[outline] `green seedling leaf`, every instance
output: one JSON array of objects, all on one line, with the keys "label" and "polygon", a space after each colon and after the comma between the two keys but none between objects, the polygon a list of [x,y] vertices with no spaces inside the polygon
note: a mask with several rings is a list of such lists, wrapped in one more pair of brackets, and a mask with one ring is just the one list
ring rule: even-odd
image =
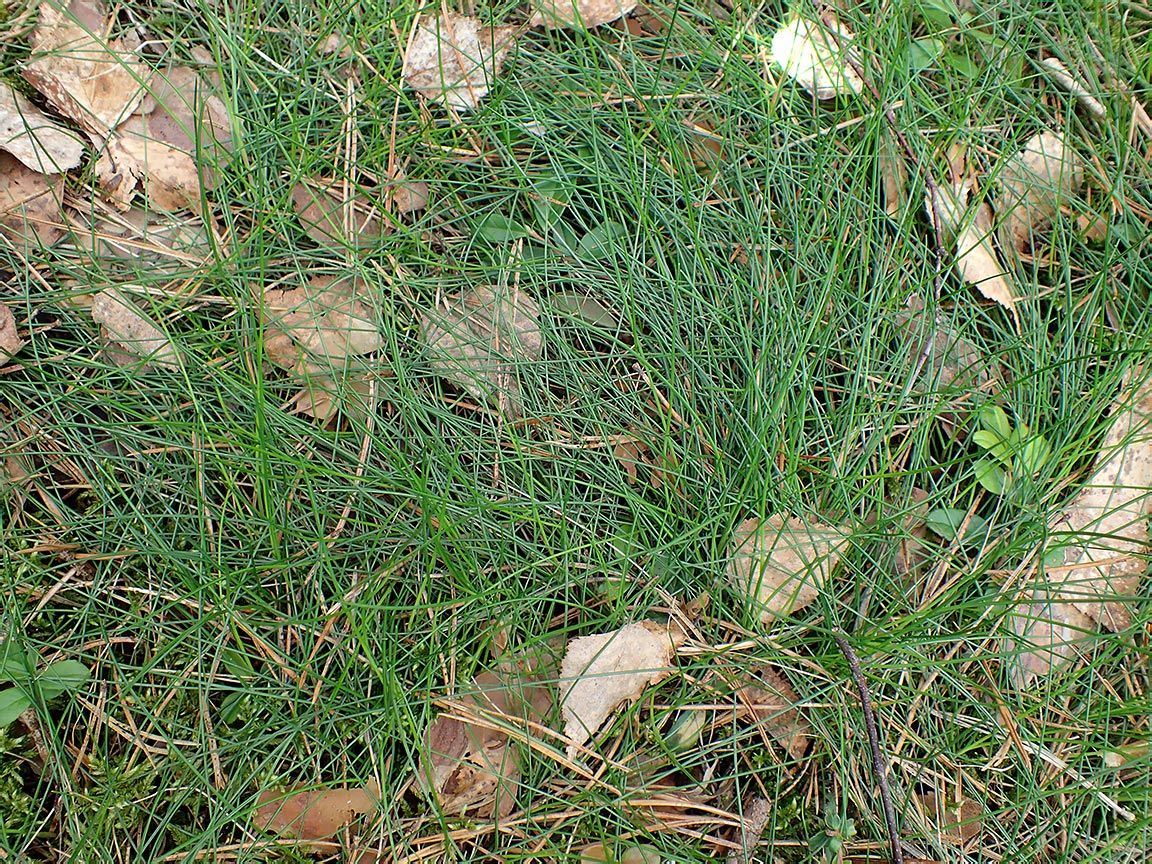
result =
[{"label": "green seedling leaf", "polygon": [[524,225],[500,213],[491,213],[479,222],[475,229],[476,236],[493,243],[501,243],[512,242],[530,237],[531,232]]},{"label": "green seedling leaf", "polygon": [[671,727],[664,737],[664,743],[671,752],[678,753],[685,752],[697,746],[703,731],[707,725],[707,712],[699,710],[691,710],[681,709]]},{"label": "green seedling leaf", "polygon": [[996,406],[990,406],[981,411],[979,421],[981,427],[997,435],[1000,440],[1004,441],[1008,440],[1012,432],[1012,425],[1003,409]]},{"label": "green seedling leaf", "polygon": [[942,63],[953,71],[970,80],[978,79],[982,73],[981,67],[971,59],[967,52],[949,51],[942,58]]},{"label": "green seedling leaf", "polygon": [[985,489],[993,494],[998,495],[1003,493],[1007,480],[1006,472],[1000,467],[988,459],[980,458],[974,465],[974,472],[977,480]]},{"label": "green seedling leaf", "polygon": [[537,227],[541,234],[551,230],[559,221],[564,210],[568,205],[571,195],[570,190],[557,180],[542,180],[532,185],[533,197],[529,198],[531,207],[537,222]]},{"label": "green seedling leaf", "polygon": [[3,645],[3,654],[0,654],[0,683],[27,680],[34,674],[37,664],[36,656],[25,652],[11,640],[7,640]]},{"label": "green seedling leaf", "polygon": [[999,437],[997,433],[987,429],[981,429],[974,432],[973,439],[975,444],[988,452],[990,456],[1008,466],[1010,457],[1010,449],[1007,443]]},{"label": "green seedling leaf", "polygon": [[925,37],[913,41],[906,51],[906,55],[910,69],[914,74],[933,68],[946,49],[946,43],[941,39]]},{"label": "green seedling leaf", "polygon": [[1051,456],[1051,447],[1042,435],[1034,435],[1026,440],[1021,447],[1016,460],[1018,472],[1023,476],[1032,477],[1044,468]]},{"label": "green seedling leaf", "polygon": [[78,661],[70,660],[64,660],[51,664],[38,675],[38,683],[42,697],[46,701],[68,692],[75,691],[89,679],[90,675],[88,668]]},{"label": "green seedling leaf", "polygon": [[13,722],[32,705],[31,701],[23,691],[15,686],[6,690],[0,691],[0,730]]},{"label": "green seedling leaf", "polygon": [[926,24],[934,31],[940,31],[950,28],[960,16],[960,12],[956,4],[947,0],[926,0],[917,6],[917,11]]},{"label": "green seedling leaf", "polygon": [[584,259],[602,259],[608,257],[619,248],[618,241],[627,235],[627,230],[622,224],[609,220],[594,228],[581,238],[577,247],[577,257]]},{"label": "green seedling leaf", "polygon": [[[969,515],[966,510],[951,508],[940,508],[930,512],[925,518],[925,525],[936,534],[946,541],[954,541]],[[967,528],[963,538],[963,545],[974,545],[980,543],[987,532],[987,522],[981,517],[974,514],[968,520]]]},{"label": "green seedling leaf", "polygon": [[611,330],[616,328],[619,323],[617,316],[606,306],[598,300],[590,296],[576,293],[560,293],[552,297],[553,305],[560,311],[582,321],[590,326]]},{"label": "green seedling leaf", "polygon": [[580,242],[571,226],[562,221],[555,223],[552,229],[552,235],[564,254],[576,257],[578,254],[578,249]]}]

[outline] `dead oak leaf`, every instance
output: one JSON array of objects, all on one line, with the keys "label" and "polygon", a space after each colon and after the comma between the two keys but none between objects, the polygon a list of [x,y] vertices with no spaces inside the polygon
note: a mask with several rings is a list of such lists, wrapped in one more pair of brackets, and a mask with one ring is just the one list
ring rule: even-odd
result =
[{"label": "dead oak leaf", "polygon": [[1061,137],[1046,129],[1028,141],[1019,153],[1007,160],[997,176],[1002,190],[996,202],[996,212],[1001,221],[998,234],[1002,248],[1023,251],[1033,243],[1037,235],[1047,227],[1058,212],[1061,204],[1077,193],[1083,181],[1083,164],[1079,156]]},{"label": "dead oak leaf", "polygon": [[164,210],[199,209],[203,193],[215,187],[218,167],[225,164],[232,145],[231,119],[222,101],[210,83],[191,67],[173,66],[154,73],[150,80],[148,97],[139,111],[117,126],[107,145],[107,162],[97,164],[102,186],[116,188],[110,191],[114,199],[123,196],[118,191],[119,181],[125,171],[141,181],[152,205]]},{"label": "dead oak leaf", "polygon": [[516,289],[497,289],[490,286],[480,286],[447,298],[422,316],[421,331],[431,365],[437,374],[457,384],[481,401],[493,401],[503,415],[512,420],[523,413],[523,397],[517,368],[520,363],[540,359],[544,339],[539,324],[540,313],[538,304],[523,291]]},{"label": "dead oak leaf", "polygon": [[956,243],[957,251],[956,268],[963,281],[972,285],[986,298],[995,301],[1015,316],[1015,306],[1019,299],[1015,294],[1012,280],[1001,264],[991,241],[993,222],[993,216],[991,206],[985,202],[977,205],[973,219],[958,232]]},{"label": "dead oak leaf", "polygon": [[64,189],[64,177],[58,174],[49,176],[28,168],[15,157],[0,150],[0,233],[4,234],[19,248],[41,248],[51,246],[64,236],[62,204]]},{"label": "dead oak leaf", "polygon": [[294,839],[308,841],[325,841],[333,838],[339,830],[359,816],[374,813],[379,806],[380,790],[374,783],[363,787],[297,791],[286,793],[265,790],[260,792],[257,800],[258,806],[253,816],[253,822],[259,829]]},{"label": "dead oak leaf", "polygon": [[317,274],[305,285],[292,289],[269,288],[264,293],[263,319],[268,330],[265,339],[265,349],[273,363],[298,375],[344,369],[352,358],[379,350],[385,344],[371,308],[360,298],[367,294],[367,287],[359,277]]},{"label": "dead oak leaf", "polygon": [[428,99],[462,111],[473,110],[489,91],[514,43],[515,28],[510,26],[492,26],[478,18],[449,12],[441,15],[421,17],[407,48],[403,65],[403,76],[408,85]]},{"label": "dead oak leaf", "polygon": [[4,303],[0,301],[0,364],[7,363],[26,343],[19,338],[15,318],[10,308]]},{"label": "dead oak leaf", "polygon": [[138,42],[135,38],[107,39],[112,24],[107,9],[100,0],[40,0],[38,23],[30,37],[32,53],[21,74],[61,113],[78,124],[100,145],[113,128],[128,116],[140,102],[146,72],[137,52]]},{"label": "dead oak leaf", "polygon": [[111,286],[93,296],[91,311],[94,320],[106,330],[108,337],[129,354],[169,370],[179,369],[179,359],[175,347],[162,329],[117,287]]},{"label": "dead oak leaf", "polygon": [[325,248],[353,248],[373,245],[379,241],[383,233],[376,206],[350,184],[346,194],[341,183],[335,180],[311,179],[296,184],[292,191],[292,200],[299,219],[309,237]]},{"label": "dead oak leaf", "polygon": [[[498,669],[477,674],[467,692],[457,695],[452,701],[457,711],[439,714],[427,731],[421,755],[418,779],[425,793],[436,800],[445,814],[472,813],[481,819],[494,815],[506,816],[514,810],[520,774],[519,756],[515,743],[506,732],[491,726],[503,722],[522,727],[527,723],[544,723],[551,712],[554,690],[546,683],[555,677],[556,657],[549,652],[520,655],[500,664]],[[466,718],[476,715],[475,723]]]},{"label": "dead oak leaf", "polygon": [[950,844],[961,845],[982,833],[983,809],[976,803],[965,798],[958,802],[943,800],[934,792],[930,791],[922,794],[916,793],[916,798],[942,839]]},{"label": "dead oak leaf", "polygon": [[1080,648],[1092,638],[1098,625],[1113,631],[1126,630],[1132,623],[1131,602],[1148,567],[1149,523],[1152,507],[1152,380],[1139,366],[1127,374],[1124,388],[1111,407],[1111,423],[1102,443],[1089,481],[1063,510],[1050,535],[1049,547],[1063,549],[1063,566],[1044,573],[1044,583],[1032,588],[1008,617],[1008,670],[1016,687],[1025,687],[1034,679],[1055,673],[1072,664]]},{"label": "dead oak leaf", "polygon": [[81,137],[46,115],[8,84],[0,81],[0,148],[15,157],[28,169],[46,174],[54,174],[69,170],[80,164],[85,144]]},{"label": "dead oak leaf", "polygon": [[658,683],[672,674],[676,649],[685,636],[682,631],[651,621],[640,621],[611,632],[574,638],[568,644],[560,672],[560,701],[569,758],[573,758],[622,703],[637,700],[646,686]]},{"label": "dead oak leaf", "polygon": [[749,717],[757,722],[794,759],[799,760],[804,756],[811,738],[812,726],[799,710],[800,698],[790,682],[771,667],[764,665],[750,671],[735,694],[737,718]]},{"label": "dead oak leaf", "polygon": [[782,514],[776,514],[765,519],[750,518],[737,527],[729,543],[728,579],[732,587],[742,599],[750,604],[764,625],[805,607],[815,600],[848,544],[850,532],[846,526],[838,527],[808,522]]},{"label": "dead oak leaf", "polygon": [[553,28],[590,29],[623,18],[632,12],[638,4],[638,0],[533,0],[532,5],[536,12],[530,22],[533,27],[542,24]]}]

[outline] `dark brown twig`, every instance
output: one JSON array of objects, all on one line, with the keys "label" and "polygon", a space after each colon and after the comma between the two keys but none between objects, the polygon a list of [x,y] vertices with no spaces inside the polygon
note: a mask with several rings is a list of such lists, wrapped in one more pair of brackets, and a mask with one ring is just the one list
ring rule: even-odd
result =
[{"label": "dark brown twig", "polygon": [[868,689],[858,658],[843,632],[838,629],[833,632],[833,636],[848,662],[861,702],[873,765],[873,769],[880,792],[883,812],[892,850],[892,864],[905,864],[898,834],[888,781],[888,767],[886,759],[881,751],[877,729]]}]

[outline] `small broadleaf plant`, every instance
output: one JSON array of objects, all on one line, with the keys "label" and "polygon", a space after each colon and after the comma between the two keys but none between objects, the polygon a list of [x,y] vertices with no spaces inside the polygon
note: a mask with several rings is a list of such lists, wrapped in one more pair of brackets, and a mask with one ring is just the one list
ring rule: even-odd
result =
[{"label": "small broadleaf plant", "polygon": [[1002,494],[1012,481],[1024,478],[1032,479],[1047,463],[1052,455],[1051,447],[1043,435],[1031,432],[1025,423],[1021,423],[1014,427],[1003,410],[996,406],[989,406],[981,412],[978,419],[979,429],[973,434],[973,441],[986,453],[974,465],[974,473],[977,481],[989,492],[996,495]]},{"label": "small broadleaf plant", "polygon": [[0,690],[0,730],[20,717],[25,711],[34,706],[33,695],[37,694],[45,702],[64,694],[78,689],[91,677],[87,667],[75,660],[62,660],[39,668],[39,655],[34,651],[26,654],[9,640],[0,644],[0,684],[9,683],[14,685]]}]

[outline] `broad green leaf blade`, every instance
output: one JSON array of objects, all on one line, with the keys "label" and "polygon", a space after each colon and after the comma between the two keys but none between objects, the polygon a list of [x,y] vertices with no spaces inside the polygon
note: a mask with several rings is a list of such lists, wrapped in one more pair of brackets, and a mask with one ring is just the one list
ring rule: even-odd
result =
[{"label": "broad green leaf blade", "polygon": [[601,259],[609,256],[620,247],[617,241],[627,235],[627,230],[622,224],[609,220],[594,228],[580,239],[577,249],[577,256],[584,259]]},{"label": "broad green leaf blade", "polygon": [[480,220],[475,229],[476,236],[493,243],[513,242],[517,240],[528,238],[531,233],[524,225],[500,213],[492,213]]},{"label": "broad green leaf blade", "polygon": [[1012,433],[1012,425],[1003,409],[997,406],[990,406],[981,411],[979,421],[981,427],[998,435],[1000,440],[1007,441]]},{"label": "broad green leaf blade", "polygon": [[981,458],[974,465],[974,471],[977,481],[987,490],[993,494],[998,495],[1003,494],[1007,478],[1005,471],[990,460]]},{"label": "broad green leaf blade", "polygon": [[52,664],[43,670],[38,677],[38,682],[42,696],[46,701],[68,692],[74,691],[84,684],[90,676],[88,668],[78,661],[70,660],[64,660]]},{"label": "broad green leaf blade", "polygon": [[33,704],[21,689],[15,687],[0,691],[0,730],[13,722]]}]

